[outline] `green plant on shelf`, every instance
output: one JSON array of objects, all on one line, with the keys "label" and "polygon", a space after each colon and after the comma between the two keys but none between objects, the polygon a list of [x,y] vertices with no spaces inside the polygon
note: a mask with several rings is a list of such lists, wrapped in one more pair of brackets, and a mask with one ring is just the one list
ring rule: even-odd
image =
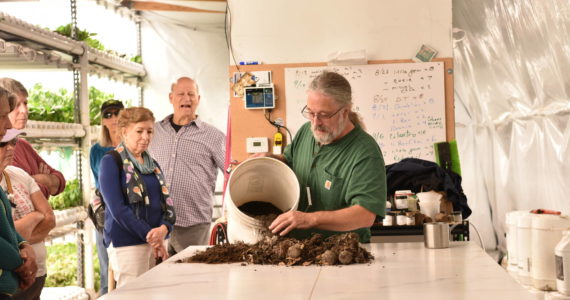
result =
[{"label": "green plant on shelf", "polygon": [[81,198],[81,193],[79,185],[79,179],[73,179],[66,182],[66,186],[64,190],[61,194],[54,196],[50,197],[48,200],[53,210],[60,210],[74,207],[82,205]]},{"label": "green plant on shelf", "polygon": [[93,87],[89,87],[89,105],[90,125],[100,125],[101,111],[100,111],[102,103],[110,99],[114,99],[114,94],[109,94],[99,90]]},{"label": "green plant on shelf", "polygon": [[[98,35],[95,33],[91,33],[85,30],[80,30],[82,29],[77,28],[76,33],[76,40],[80,41],[84,41],[89,47],[103,51],[106,49],[99,40],[92,38],[92,37]],[[60,34],[71,38],[71,34],[72,28],[71,24],[69,24],[60,26],[56,29],[54,31]]]},{"label": "green plant on shelf", "polygon": [[133,62],[137,63],[142,64],[142,57],[140,55],[136,55],[132,57],[129,59]]},{"label": "green plant on shelf", "polygon": [[[29,94],[28,100],[29,112],[29,120],[47,121],[73,123],[74,121],[74,97],[72,92],[68,92],[66,89],[62,88],[56,91],[51,91],[44,89],[42,85],[38,83],[28,90]],[[89,87],[89,107],[90,125],[100,125],[100,107],[103,102],[110,99],[114,99],[114,94],[106,93],[94,87]],[[128,100],[125,104],[130,103]]]},{"label": "green plant on shelf", "polygon": [[[97,36],[97,33],[93,33],[77,28],[76,35],[77,36],[76,40],[85,42],[89,47],[100,50],[119,57],[138,63],[142,63],[141,56],[137,55],[131,57],[126,54],[121,54],[114,50],[106,49],[104,45],[98,40],[92,37]],[[59,27],[53,31],[57,33],[71,38],[71,24],[67,24]]]},{"label": "green plant on shelf", "polygon": [[[77,285],[77,267],[78,263],[77,254],[77,245],[74,243],[67,243],[65,244],[56,244],[47,246],[47,260],[46,264],[47,268],[47,276],[45,286],[48,287],[56,287],[73,286]],[[96,248],[93,245],[93,258],[95,290],[99,290],[100,286],[100,281],[99,266]]]}]

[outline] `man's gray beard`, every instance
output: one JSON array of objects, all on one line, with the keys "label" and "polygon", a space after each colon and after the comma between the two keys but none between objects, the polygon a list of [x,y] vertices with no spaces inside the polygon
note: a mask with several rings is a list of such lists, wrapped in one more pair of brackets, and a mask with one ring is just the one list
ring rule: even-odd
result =
[{"label": "man's gray beard", "polygon": [[315,131],[318,127],[311,126],[312,132],[315,139],[319,144],[329,144],[337,138],[341,133],[345,127],[346,126],[346,122],[348,119],[341,116],[338,125],[332,132],[328,132],[321,136],[317,135]]}]

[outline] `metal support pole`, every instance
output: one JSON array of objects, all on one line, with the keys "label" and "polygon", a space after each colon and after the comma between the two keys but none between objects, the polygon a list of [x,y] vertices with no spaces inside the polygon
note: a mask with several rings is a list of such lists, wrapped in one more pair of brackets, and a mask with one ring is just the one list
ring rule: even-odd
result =
[{"label": "metal support pole", "polygon": [[[91,144],[91,133],[90,126],[88,76],[89,66],[87,46],[84,44],[84,55],[79,57],[79,67],[74,70],[77,72],[77,88],[75,92],[76,98],[76,112],[78,115],[78,120],[86,131],[86,135],[80,140],[81,149],[78,153],[78,177],[80,185],[82,198],[84,207],[87,207],[90,197],[90,171],[88,155]],[[83,258],[78,268],[82,270],[81,286],[85,287],[88,290],[94,291],[93,244],[94,244],[93,233],[93,225],[89,222],[81,222],[83,231],[81,242],[85,243],[82,250]]]},{"label": "metal support pole", "polygon": [[[137,18],[137,20],[135,24],[136,25],[137,37],[137,54],[142,60],[142,29],[141,18]],[[140,106],[144,106],[144,90],[141,84],[137,87],[138,89],[139,102],[138,105]],[[140,14],[138,11],[136,15]],[[141,80],[139,77],[139,81]]]},{"label": "metal support pole", "polygon": [[71,14],[71,37],[72,39],[77,40],[77,5],[76,0],[70,0]]},{"label": "metal support pole", "polygon": [[84,248],[85,250],[83,238],[84,238],[84,223],[83,221],[79,221],[78,223],[77,221],[77,226],[78,230],[76,235],[77,253],[78,260],[77,275],[77,282],[78,286],[84,287],[85,285],[84,268]]},{"label": "metal support pole", "polygon": [[[84,225],[82,221],[77,223],[78,230],[76,235],[77,253],[78,260],[77,275],[77,282],[78,286],[85,287],[84,266],[84,237],[83,230]],[[79,71],[76,67],[73,71],[74,99],[74,122],[79,123],[80,121],[80,93],[81,89],[80,86]],[[78,175],[79,187],[81,190],[82,186],[82,168],[81,151],[76,151],[76,174]],[[75,64],[80,60],[75,56],[73,60]],[[81,143],[81,139],[79,138],[77,143]]]},{"label": "metal support pole", "polygon": [[141,22],[140,17],[135,23],[137,34],[137,55],[142,57],[142,35]]},{"label": "metal support pole", "polygon": [[[73,57],[74,68],[73,71],[74,107],[74,119],[75,123],[85,124],[84,112],[89,112],[87,98],[87,109],[85,109],[85,94],[87,94],[87,81],[86,74],[88,69],[83,67],[88,63],[87,56],[87,50],[84,45],[83,55]],[[78,229],[76,236],[77,252],[78,261],[77,270],[77,282],[78,286],[90,288],[93,290],[93,272],[91,247],[87,247],[87,267],[86,264],[86,250],[84,241],[85,237],[85,225],[82,220],[76,224]],[[86,182],[83,178],[87,172],[83,172],[83,153],[89,153],[82,150],[85,140],[89,141],[89,122],[87,116],[87,127],[84,126],[87,132],[87,136],[83,139],[77,139],[77,142],[82,146],[80,150],[76,151],[76,173],[78,177],[80,192],[83,197],[81,198],[84,202],[86,192],[84,186]],[[77,41],[77,5],[76,0],[70,0],[71,16],[71,38]],[[85,284],[86,272],[89,283],[87,287]],[[93,243],[87,243],[88,246]],[[76,64],[80,65],[79,69]]]}]

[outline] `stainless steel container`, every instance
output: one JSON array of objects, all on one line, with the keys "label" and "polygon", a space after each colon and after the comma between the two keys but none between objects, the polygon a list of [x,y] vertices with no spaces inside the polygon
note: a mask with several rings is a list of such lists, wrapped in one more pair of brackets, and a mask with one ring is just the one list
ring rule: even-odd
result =
[{"label": "stainless steel container", "polygon": [[432,223],[424,223],[423,227],[424,229],[424,239],[425,247],[433,249],[448,248],[450,239],[450,231],[448,223],[438,222]]}]

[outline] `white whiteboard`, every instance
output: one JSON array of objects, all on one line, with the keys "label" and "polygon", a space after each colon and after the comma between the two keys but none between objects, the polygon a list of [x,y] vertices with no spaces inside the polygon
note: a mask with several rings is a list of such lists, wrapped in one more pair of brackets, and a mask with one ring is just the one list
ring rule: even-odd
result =
[{"label": "white whiteboard", "polygon": [[293,135],[307,120],[299,113],[306,104],[306,90],[312,79],[325,69],[340,73],[348,79],[352,87],[353,95],[353,110],[357,111],[362,117],[368,133],[372,135],[381,147],[386,165],[397,162],[404,158],[412,157],[435,161],[433,143],[446,141],[444,67],[443,62],[430,62],[426,63],[404,63],[322,67],[285,68],[286,108],[286,123]]}]

